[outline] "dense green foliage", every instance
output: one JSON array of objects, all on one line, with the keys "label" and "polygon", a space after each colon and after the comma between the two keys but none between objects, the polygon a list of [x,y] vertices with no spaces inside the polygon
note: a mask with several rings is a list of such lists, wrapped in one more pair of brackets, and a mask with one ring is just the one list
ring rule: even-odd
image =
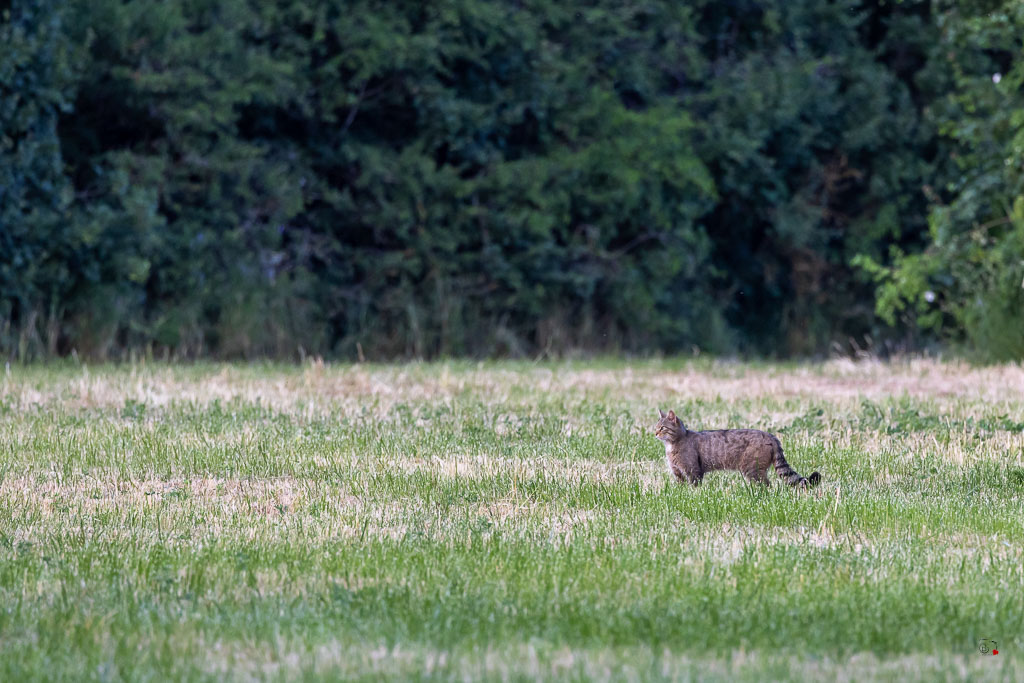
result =
[{"label": "dense green foliage", "polygon": [[[1021,356],[1024,348],[999,330],[1021,319],[1021,221],[1011,218],[1020,186],[1020,10],[992,13],[988,2],[829,3],[812,0],[592,2],[452,0],[441,2],[190,0],[15,2],[2,13],[0,43],[0,349],[16,358],[71,353],[105,357],[133,350],[159,354],[245,356],[320,353],[354,357],[525,354],[574,348],[807,354],[882,339],[903,340],[919,322],[931,336],[963,337],[997,356]],[[922,297],[948,280],[933,306]]]},{"label": "dense green foliage", "polygon": [[878,310],[892,323],[899,315],[928,329],[966,336],[974,347],[993,359],[1024,359],[1024,86],[1024,3],[1004,0],[984,3],[957,3],[941,17],[940,26],[956,87],[935,103],[941,133],[956,143],[952,154],[957,168],[944,201],[938,198],[931,211],[928,249],[918,254],[893,250],[893,267],[885,270],[866,258],[864,263],[881,283]]},{"label": "dense green foliage", "polygon": [[64,171],[57,128],[59,114],[70,110],[74,80],[70,45],[62,31],[62,16],[55,10],[59,2],[47,1],[20,6],[13,14],[5,9],[0,26],[0,343],[9,350],[18,332],[41,333],[47,337],[46,351],[54,353],[59,321],[56,307],[81,275],[61,247],[75,240],[75,233],[62,221],[70,203],[71,184]]}]

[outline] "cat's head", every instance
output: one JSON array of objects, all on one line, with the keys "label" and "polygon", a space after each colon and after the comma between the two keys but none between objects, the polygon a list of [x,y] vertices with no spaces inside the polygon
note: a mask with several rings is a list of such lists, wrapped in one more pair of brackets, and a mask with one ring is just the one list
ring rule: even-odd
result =
[{"label": "cat's head", "polygon": [[664,442],[673,442],[679,439],[686,430],[681,421],[671,409],[667,414],[659,409],[660,418],[654,429],[655,436],[660,440]]}]

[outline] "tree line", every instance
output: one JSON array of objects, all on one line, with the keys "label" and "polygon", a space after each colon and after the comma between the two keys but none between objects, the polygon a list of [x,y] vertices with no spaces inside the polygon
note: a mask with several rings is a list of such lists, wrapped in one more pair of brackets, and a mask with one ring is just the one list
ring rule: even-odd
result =
[{"label": "tree line", "polygon": [[798,0],[590,1],[420,0],[166,0],[16,0],[0,8],[0,354],[19,360],[67,355],[110,359],[136,353],[175,357],[353,357],[524,356],[573,352],[703,352],[790,357],[951,344],[990,359],[1024,358],[1024,59],[1024,4],[1008,0],[849,2]]}]

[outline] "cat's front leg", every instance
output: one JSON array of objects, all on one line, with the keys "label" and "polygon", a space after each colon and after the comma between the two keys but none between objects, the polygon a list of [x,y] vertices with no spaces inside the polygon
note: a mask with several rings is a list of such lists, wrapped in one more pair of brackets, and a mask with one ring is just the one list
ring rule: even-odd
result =
[{"label": "cat's front leg", "polygon": [[682,460],[684,469],[690,484],[695,487],[699,486],[702,480],[706,470],[699,453],[695,448],[691,448],[684,451]]},{"label": "cat's front leg", "polygon": [[702,478],[702,474],[684,470],[674,465],[670,468],[672,474],[679,483],[687,483],[687,482],[696,487],[700,484]]},{"label": "cat's front leg", "polygon": [[701,483],[704,473],[698,463],[692,463],[683,461],[677,465],[673,464],[673,472],[680,483],[687,482],[696,487]]},{"label": "cat's front leg", "polygon": [[694,486],[700,485],[704,472],[697,454],[691,450],[674,451],[669,454],[669,461],[670,469],[677,480],[681,483],[687,482]]},{"label": "cat's front leg", "polygon": [[698,469],[692,469],[688,471],[687,470],[686,475],[687,479],[691,485],[695,487],[699,486],[702,480],[703,476],[703,472]]}]

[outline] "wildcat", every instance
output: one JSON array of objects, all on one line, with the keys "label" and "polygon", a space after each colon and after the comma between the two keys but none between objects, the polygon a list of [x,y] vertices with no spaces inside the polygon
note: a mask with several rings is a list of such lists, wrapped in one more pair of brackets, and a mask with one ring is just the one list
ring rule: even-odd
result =
[{"label": "wildcat", "polygon": [[694,432],[687,429],[671,409],[667,415],[659,409],[661,418],[655,427],[655,436],[665,444],[667,464],[674,477],[681,482],[688,481],[695,486],[700,483],[705,473],[714,470],[730,469],[740,471],[749,481],[770,485],[767,473],[768,468],[773,465],[777,474],[789,485],[802,488],[818,485],[821,473],[815,471],[808,477],[801,476],[787,463],[779,440],[773,435],[763,431],[751,429],[734,429]]}]

